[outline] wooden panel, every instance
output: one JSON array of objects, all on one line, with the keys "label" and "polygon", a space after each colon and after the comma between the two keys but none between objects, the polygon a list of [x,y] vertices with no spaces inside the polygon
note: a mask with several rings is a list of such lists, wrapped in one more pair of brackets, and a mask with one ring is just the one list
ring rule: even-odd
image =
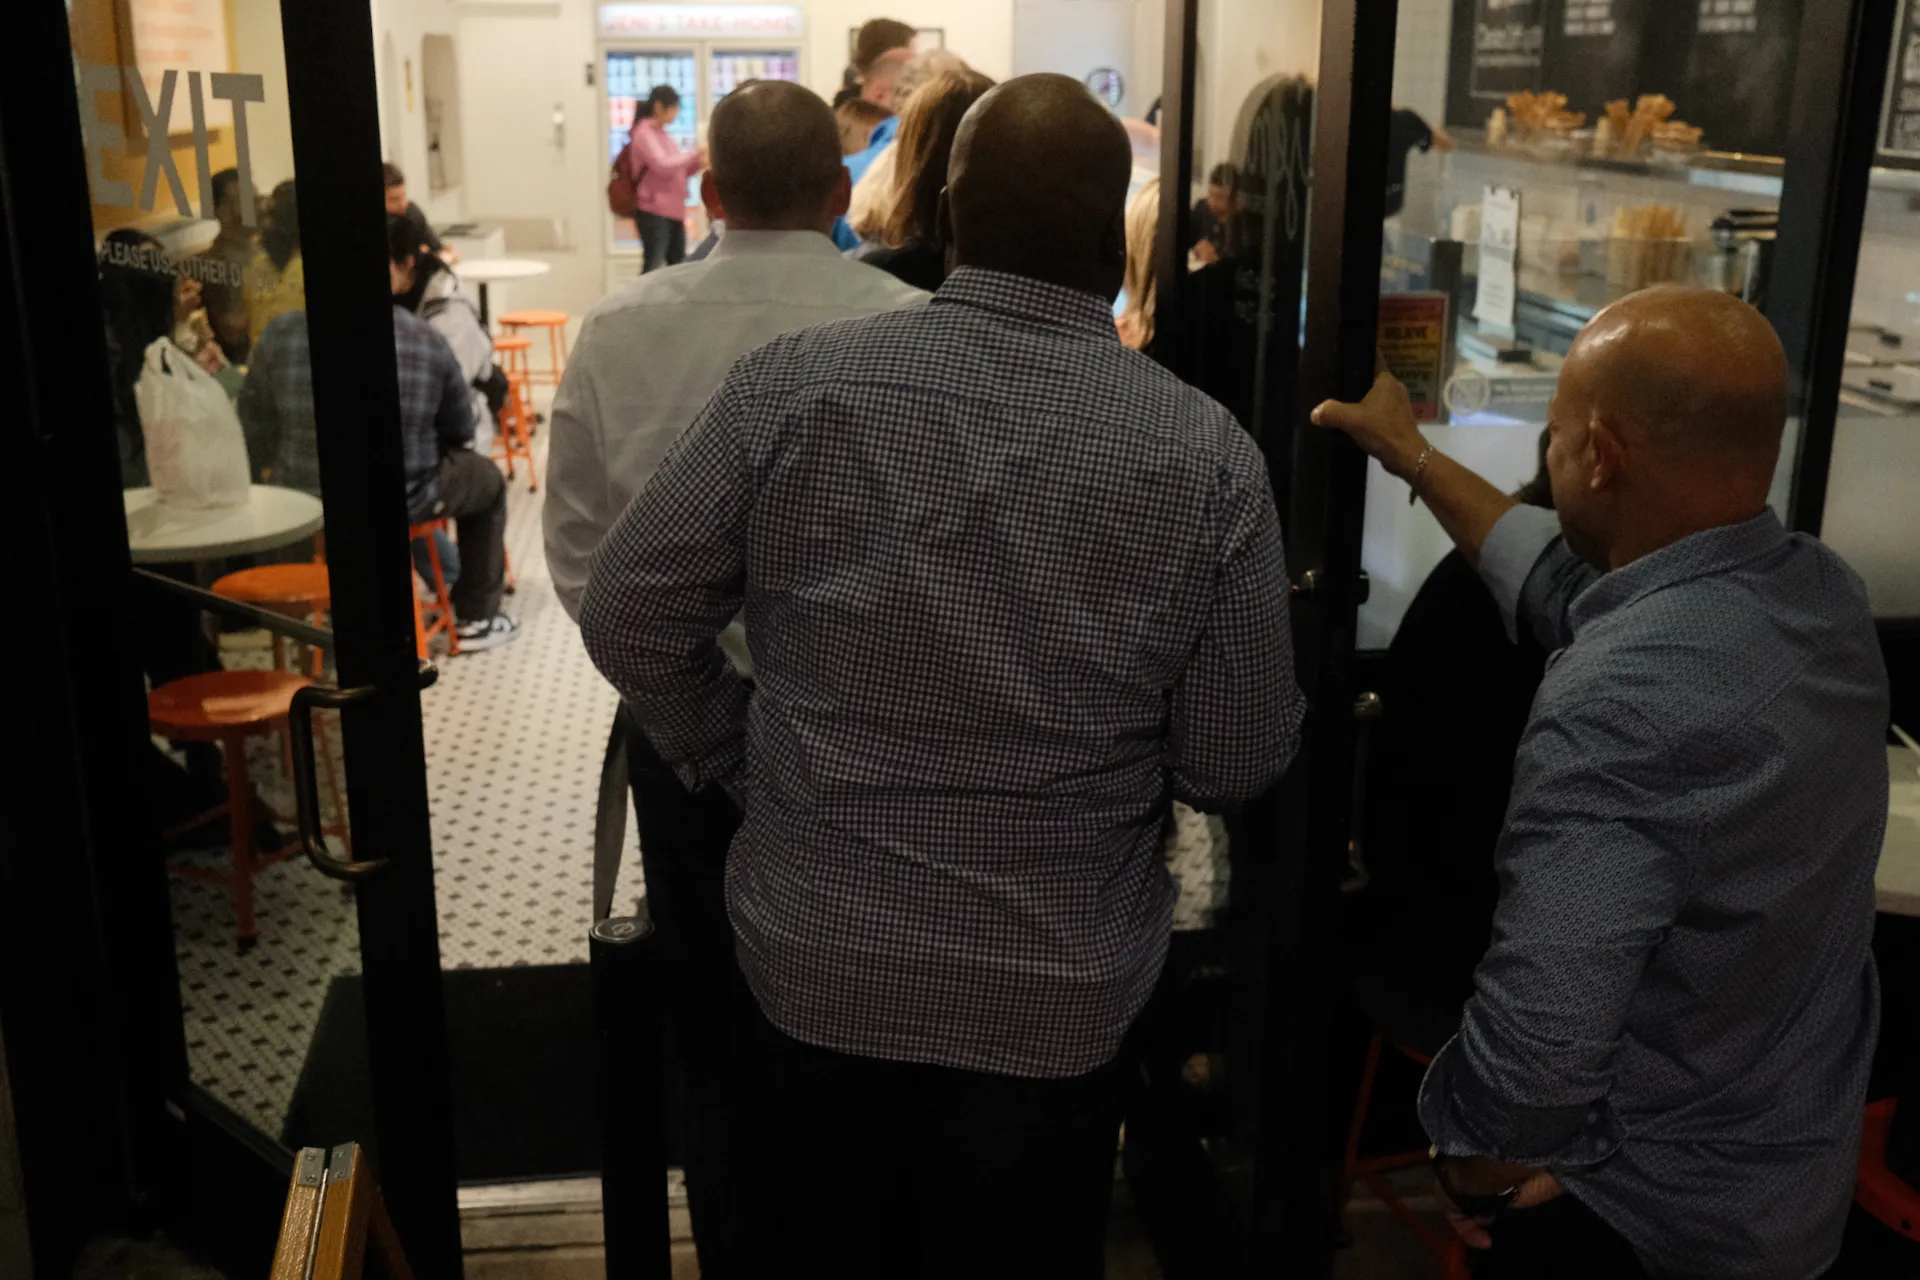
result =
[{"label": "wooden panel", "polygon": [[272,1280],[304,1280],[307,1261],[318,1226],[326,1153],[321,1148],[304,1148],[296,1159],[283,1214],[280,1235],[270,1274]]},{"label": "wooden panel", "polygon": [[357,1145],[345,1144],[333,1149],[329,1157],[313,1280],[360,1280],[364,1265],[373,1182],[366,1160]]}]

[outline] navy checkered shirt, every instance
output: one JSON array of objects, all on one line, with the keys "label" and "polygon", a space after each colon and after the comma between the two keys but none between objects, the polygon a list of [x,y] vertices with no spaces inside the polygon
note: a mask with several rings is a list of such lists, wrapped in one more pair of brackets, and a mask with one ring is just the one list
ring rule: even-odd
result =
[{"label": "navy checkered shirt", "polygon": [[[255,348],[237,402],[255,474],[268,473],[274,483],[319,495],[318,424],[314,407],[310,336],[305,311],[283,313],[268,324]],[[393,313],[404,471],[410,518],[418,522],[434,514],[439,507],[438,470],[441,455],[471,446],[475,436],[474,410],[468,386],[450,345],[429,323],[397,305]]]},{"label": "navy checkered shirt", "polygon": [[[1280,530],[1262,456],[1226,410],[1119,343],[1105,299],[1012,276],[962,268],[925,308],[799,330],[744,357],[600,547],[583,601],[580,623],[589,652],[690,786],[723,785],[744,803],[745,820],[727,861],[728,896],[742,967],[767,1017],[794,1038],[852,1054],[1035,1077],[1080,1075],[1109,1061],[1158,978],[1174,895],[1160,853],[1170,799],[1214,810],[1266,790],[1294,755],[1304,706],[1293,676]],[[750,695],[714,641],[743,606],[757,681]]]}]

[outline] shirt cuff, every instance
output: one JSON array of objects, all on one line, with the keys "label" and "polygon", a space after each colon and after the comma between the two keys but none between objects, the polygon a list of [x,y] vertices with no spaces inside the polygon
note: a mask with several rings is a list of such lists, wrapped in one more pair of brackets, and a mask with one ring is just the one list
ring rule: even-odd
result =
[{"label": "shirt cuff", "polygon": [[1536,565],[1553,541],[1561,536],[1559,517],[1552,510],[1520,504],[1503,515],[1487,536],[1480,553],[1479,572],[1496,600],[1509,641],[1517,641],[1518,608],[1523,590]]},{"label": "shirt cuff", "polygon": [[1452,1156],[1482,1155],[1506,1162],[1535,1165],[1557,1171],[1590,1167],[1604,1162],[1616,1152],[1624,1132],[1606,1099],[1575,1107],[1537,1107],[1516,1101],[1482,1081],[1470,1067],[1458,1034],[1436,1054],[1418,1093],[1418,1114],[1432,1142],[1441,1153]]}]

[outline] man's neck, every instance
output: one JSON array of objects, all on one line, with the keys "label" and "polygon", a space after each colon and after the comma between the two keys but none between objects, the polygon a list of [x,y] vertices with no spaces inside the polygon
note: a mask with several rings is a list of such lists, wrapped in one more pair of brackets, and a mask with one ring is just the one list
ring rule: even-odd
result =
[{"label": "man's neck", "polygon": [[1745,523],[1767,510],[1764,499],[1757,504],[1750,502],[1728,503],[1702,510],[1677,513],[1663,519],[1656,516],[1632,522],[1632,527],[1609,547],[1606,556],[1606,568],[1618,569],[1694,535]]}]

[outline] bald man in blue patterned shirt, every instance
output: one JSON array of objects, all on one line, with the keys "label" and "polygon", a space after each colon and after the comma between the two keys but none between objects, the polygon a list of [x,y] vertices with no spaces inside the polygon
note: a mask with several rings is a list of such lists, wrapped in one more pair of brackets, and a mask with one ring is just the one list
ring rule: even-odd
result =
[{"label": "bald man in blue patterned shirt", "polygon": [[1314,420],[1347,433],[1415,490],[1482,573],[1510,623],[1529,625],[1554,654],[1518,753],[1512,799],[1496,860],[1502,890],[1492,938],[1459,1032],[1434,1059],[1419,1104],[1463,1238],[1484,1250],[1476,1277],[1668,1276],[1811,1280],[1835,1261],[1847,1213],[1880,1001],[1872,959],[1873,879],[1887,816],[1887,681],[1862,584],[1839,558],[1810,536],[1788,533],[1766,505],[1788,407],[1786,358],[1764,318],[1727,294],[1665,288],[1632,295],[1599,314],[1570,350],[1551,410],[1548,462],[1558,514],[1521,507],[1424,442],[1399,384],[1383,372],[1361,405],[1323,404]]}]

